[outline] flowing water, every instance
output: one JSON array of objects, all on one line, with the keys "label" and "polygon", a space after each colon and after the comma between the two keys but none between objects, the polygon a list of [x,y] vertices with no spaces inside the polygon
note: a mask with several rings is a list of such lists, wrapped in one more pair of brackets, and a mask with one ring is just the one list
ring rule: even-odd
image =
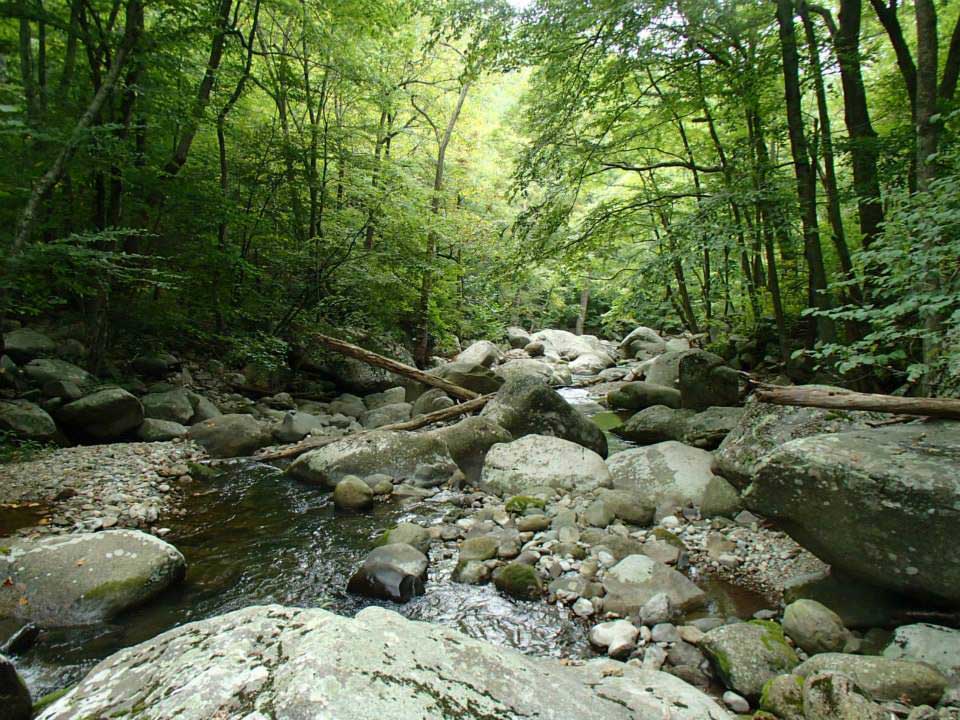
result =
[{"label": "flowing water", "polygon": [[[427,593],[402,606],[346,594],[346,582],[383,530],[405,520],[430,526],[455,519],[459,514],[445,492],[424,501],[386,501],[364,516],[335,514],[330,494],[292,480],[272,466],[245,462],[235,464],[188,499],[189,516],[170,522],[168,539],[184,553],[189,569],[184,582],[143,607],[126,613],[110,624],[45,631],[36,646],[16,662],[36,698],[77,681],[96,662],[123,647],[139,643],[173,627],[252,605],[269,603],[324,608],[347,616],[370,604],[384,604],[412,619],[444,624],[493,643],[537,655],[581,657],[593,655],[587,640],[587,624],[572,617],[568,610],[539,601],[517,601],[500,596],[492,586],[470,586],[449,581],[456,559],[445,557],[443,545],[433,545]],[[765,605],[760,596],[693,574],[710,595],[709,613],[746,617]],[[591,400],[584,390],[564,389],[563,395],[607,430],[619,419]],[[608,433],[612,453],[630,445]],[[0,625],[0,639],[6,634]]]}]

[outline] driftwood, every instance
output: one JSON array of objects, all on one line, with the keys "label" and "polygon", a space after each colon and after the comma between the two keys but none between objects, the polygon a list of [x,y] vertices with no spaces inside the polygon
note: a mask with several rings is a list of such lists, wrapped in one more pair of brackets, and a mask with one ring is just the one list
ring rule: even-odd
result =
[{"label": "driftwood", "polygon": [[[377,431],[406,431],[413,430],[475,412],[481,409],[493,398],[495,394],[490,394],[477,397],[469,401],[430,413],[403,422],[386,425],[376,428]],[[316,449],[348,437],[356,437],[372,431],[364,430],[337,437],[308,438],[295,444],[267,452],[259,453],[253,456],[252,460],[264,462],[290,458],[298,456],[310,450]]]},{"label": "driftwood", "polygon": [[834,390],[826,390],[801,386],[791,386],[783,387],[763,384],[756,387],[755,396],[760,401],[773,404],[844,410],[869,411],[906,415],[956,419],[960,419],[960,399],[946,398],[904,397],[865,393],[838,389]]},{"label": "driftwood", "polygon": [[382,368],[430,386],[441,389],[451,396],[463,400],[471,400],[481,397],[478,393],[466,389],[423,371],[338,339],[314,332],[310,337],[330,349],[361,361],[370,365]]}]

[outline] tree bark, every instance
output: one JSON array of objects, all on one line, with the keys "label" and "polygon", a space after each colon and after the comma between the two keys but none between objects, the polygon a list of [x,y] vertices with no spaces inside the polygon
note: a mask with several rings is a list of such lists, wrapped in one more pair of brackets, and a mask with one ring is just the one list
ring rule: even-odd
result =
[{"label": "tree bark", "polygon": [[791,387],[782,387],[762,385],[755,392],[756,400],[772,404],[847,410],[872,411],[897,414],[956,419],[960,419],[960,400],[948,398],[903,397],[839,390],[825,390],[801,386]]},{"label": "tree bark", "polygon": [[580,295],[580,299],[579,310],[576,323],[575,332],[576,335],[583,335],[585,324],[588,311],[590,296],[590,288],[588,280],[584,280]]}]

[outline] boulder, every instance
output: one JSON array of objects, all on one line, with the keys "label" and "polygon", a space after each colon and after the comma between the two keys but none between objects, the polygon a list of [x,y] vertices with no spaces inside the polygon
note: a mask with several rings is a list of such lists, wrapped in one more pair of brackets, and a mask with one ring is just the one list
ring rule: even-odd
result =
[{"label": "boulder", "polygon": [[419,396],[413,404],[412,409],[412,416],[416,417],[434,412],[454,406],[454,401],[442,390],[438,388],[432,388]]},{"label": "boulder", "polygon": [[764,684],[759,702],[759,709],[773,714],[780,720],[805,720],[803,709],[803,692],[804,678],[791,674],[781,674],[769,680]]},{"label": "boulder", "polygon": [[851,634],[844,626],[839,616],[828,608],[815,600],[801,599],[789,604],[784,611],[782,626],[785,634],[809,655],[827,652],[842,652],[851,638]]},{"label": "boulder", "polygon": [[403,402],[405,403],[392,404],[376,408],[365,413],[360,420],[364,428],[370,429],[374,429],[388,425],[404,422],[411,418],[412,404]]},{"label": "boulder", "polygon": [[580,375],[595,375],[608,367],[612,364],[612,359],[607,355],[601,356],[594,353],[584,353],[568,365],[571,372]]},{"label": "boulder", "polygon": [[502,359],[502,352],[493,342],[482,340],[473,343],[456,356],[456,361],[461,363],[479,365],[489,368]]},{"label": "boulder", "polygon": [[811,657],[793,670],[794,674],[806,677],[825,672],[840,673],[847,676],[874,699],[880,701],[904,701],[916,705],[927,704],[936,706],[947,686],[948,680],[943,674],[931,667],[920,663],[882,657],[835,653],[823,653]]},{"label": "boulder", "polygon": [[627,450],[613,455],[607,463],[615,488],[627,491],[641,498],[646,505],[651,505],[663,511],[670,512],[672,507],[683,507],[690,504],[698,507],[702,505],[707,487],[714,476],[711,471],[712,457],[710,453],[675,442],[670,441],[644,447]]},{"label": "boulder", "polygon": [[427,578],[428,559],[424,554],[410,545],[395,543],[378,547],[367,555],[362,565],[350,579],[347,588],[350,593],[402,603],[424,593],[424,584]]},{"label": "boulder", "polygon": [[106,388],[63,406],[57,413],[57,418],[70,429],[98,440],[115,440],[139,427],[144,418],[143,407],[138,399],[128,392],[119,388]]},{"label": "boulder", "polygon": [[[366,395],[398,386],[406,387],[413,384],[408,378],[393,373],[385,369],[373,366],[356,359],[326,350],[318,346],[311,357],[304,359],[300,365],[304,369],[319,373],[329,378],[339,387],[360,395]],[[405,347],[388,339],[347,332],[347,336],[342,339],[409,366],[415,366],[415,361],[410,351]]]},{"label": "boulder", "polygon": [[140,355],[136,357],[131,361],[131,365],[137,373],[148,378],[161,379],[173,372],[180,366],[180,361],[174,356],[168,353],[161,352],[157,353]]},{"label": "boulder", "polygon": [[935,668],[953,680],[960,679],[960,630],[926,623],[920,623],[897,627],[892,639],[882,653],[885,658],[925,663]]},{"label": "boulder", "polygon": [[566,330],[545,329],[531,335],[531,342],[539,342],[543,344],[545,352],[555,355],[566,360],[575,360],[581,355],[596,352],[597,346],[589,341],[586,336],[579,336]]},{"label": "boulder", "polygon": [[188,432],[188,438],[202,446],[210,456],[220,458],[250,455],[258,449],[271,443],[271,435],[267,427],[249,415],[241,414],[225,414],[191,426]]},{"label": "boulder", "polygon": [[636,640],[639,634],[639,630],[630,621],[620,619],[599,624],[590,629],[589,640],[592,645],[605,651],[611,658],[622,658],[628,656],[636,646]]},{"label": "boulder", "polygon": [[789,603],[802,598],[816,600],[836,613],[841,619],[845,627],[864,630],[871,628],[892,625],[909,611],[916,608],[915,601],[898,594],[863,582],[835,568],[827,568],[785,579],[783,586],[784,603]]},{"label": "boulder", "polygon": [[334,489],[339,481],[350,475],[362,477],[383,473],[398,481],[412,479],[421,465],[435,468],[438,476],[450,477],[457,471],[457,467],[443,441],[431,434],[375,430],[361,435],[349,436],[325,446],[306,453],[297,458],[288,469],[290,475],[300,480],[321,485],[330,490]]},{"label": "boulder", "polygon": [[620,341],[620,349],[626,356],[645,360],[656,356],[666,351],[667,347],[665,342],[661,336],[649,327],[638,326]]},{"label": "boulder", "polygon": [[21,439],[45,442],[54,439],[57,435],[57,428],[53,420],[47,412],[37,405],[25,400],[1,400],[0,405],[0,431],[11,434]]},{"label": "boulder", "polygon": [[529,333],[521,327],[512,326],[507,328],[506,333],[508,342],[511,348],[518,349],[522,349],[531,341]]},{"label": "boulder", "polygon": [[543,361],[532,359],[514,359],[506,362],[496,368],[496,374],[507,381],[517,378],[531,377],[549,385],[554,385],[558,384],[554,367]]},{"label": "boulder", "polygon": [[356,396],[348,393],[344,393],[331,402],[328,407],[328,412],[332,415],[340,414],[358,419],[368,410],[362,398]]},{"label": "boulder", "polygon": [[174,422],[184,425],[189,424],[194,412],[193,405],[184,389],[176,389],[170,391],[158,393],[149,393],[140,398],[143,405],[145,418],[149,418]]},{"label": "boulder", "polygon": [[722,626],[707,632],[700,646],[711,662],[720,679],[726,687],[735,691],[749,700],[754,701],[760,697],[765,683],[778,675],[789,673],[798,665],[799,659],[793,649],[787,644],[780,626],[776,622],[755,620],[748,622]]},{"label": "boulder", "polygon": [[841,673],[828,672],[815,674],[804,679],[801,694],[803,713],[803,720],[887,720],[892,716],[885,709],[864,696],[854,680]]},{"label": "boulder", "polygon": [[687,422],[695,413],[690,410],[675,409],[664,405],[654,405],[632,415],[624,424],[614,428],[613,432],[618,435],[641,445],[649,445],[671,440],[678,441],[683,439]]},{"label": "boulder", "polygon": [[689,350],[671,351],[665,352],[652,359],[649,364],[645,363],[645,369],[644,378],[647,382],[676,389],[679,377],[679,364],[681,359]]},{"label": "boulder", "polygon": [[222,414],[215,404],[207,398],[197,393],[191,391],[187,391],[187,395],[193,408],[194,412],[191,418],[191,423],[196,423],[218,417]]},{"label": "boulder", "polygon": [[23,367],[24,374],[36,385],[42,387],[48,383],[58,381],[73,383],[82,390],[87,390],[96,384],[96,378],[85,370],[77,366],[63,360],[44,358],[39,358],[31,361]]},{"label": "boulder", "polygon": [[518,599],[526,599],[531,600],[539,598],[542,593],[542,583],[534,568],[529,565],[519,562],[511,562],[496,569],[492,575],[493,582],[497,589],[505,594]]},{"label": "boulder", "polygon": [[487,453],[492,446],[498,443],[510,443],[513,439],[511,434],[488,418],[474,416],[463,419],[453,425],[431,431],[427,434],[438,439],[444,443],[454,461],[463,473],[468,483],[475,484],[479,482]]},{"label": "boulder", "polygon": [[18,364],[26,363],[35,358],[50,356],[54,354],[57,347],[55,342],[45,334],[28,328],[17,328],[3,335],[5,353],[11,357]]},{"label": "boulder", "polygon": [[406,402],[406,388],[397,386],[377,393],[373,393],[363,398],[363,402],[368,410],[375,410],[387,406]]},{"label": "boulder", "polygon": [[706,518],[718,517],[718,516],[734,518],[742,509],[742,503],[740,495],[736,488],[720,476],[714,475],[708,482],[703,494],[703,498],[700,507],[701,515]]},{"label": "boulder", "polygon": [[[890,418],[885,414],[773,405],[750,400],[738,424],[730,432],[721,444],[716,454],[717,463],[721,474],[735,485],[742,488],[751,482],[761,461],[771,452],[778,449],[789,441],[816,435],[869,428],[868,422]],[[838,389],[827,386],[810,385],[816,389]]]},{"label": "boulder", "polygon": [[503,383],[503,379],[487,367],[478,363],[472,363],[460,361],[456,361],[439,366],[429,371],[430,374],[443,379],[453,384],[480,394],[496,393]]},{"label": "boulder", "polygon": [[582,445],[603,457],[607,456],[607,444],[605,435],[596,425],[570,405],[556,392],[535,378],[513,378],[501,388],[496,397],[487,404],[480,415],[503,427],[515,438],[533,434],[554,436]]},{"label": "boulder", "polygon": [[346,512],[360,512],[373,507],[373,490],[369,484],[354,476],[349,476],[338,482],[333,492],[334,505],[339,510]]},{"label": "boulder", "polygon": [[912,424],[813,436],[791,441],[770,453],[757,467],[755,479],[743,496],[747,508],[776,520],[802,545],[831,565],[873,584],[925,600],[935,600],[954,605],[960,603],[960,556],[955,552],[956,529],[960,523],[960,489],[956,449],[960,443],[960,422],[943,421],[934,423]]},{"label": "boulder", "polygon": [[740,407],[724,407],[718,406],[707,408],[688,417],[682,430],[682,435],[676,439],[680,440],[686,444],[695,447],[708,450],[716,449],[733,429],[739,425],[745,410]]},{"label": "boulder", "polygon": [[7,657],[0,655],[0,706],[3,710],[3,720],[31,720],[33,713],[33,704],[29,690],[13,664]]},{"label": "boulder", "polygon": [[0,574],[11,581],[0,585],[0,616],[13,616],[45,626],[83,625],[107,621],[122,611],[144,603],[184,576],[186,564],[181,553],[173,546],[149,534],[132,530],[109,530],[96,533],[80,533],[32,540],[16,538],[5,541],[5,552],[0,553]]},{"label": "boulder", "polygon": [[684,611],[691,610],[703,604],[706,599],[705,593],[681,573],[642,554],[627,555],[605,573],[603,583],[606,593],[604,600],[604,610],[622,615],[631,615],[638,612],[653,597],[662,593],[668,597],[672,607]]},{"label": "boulder", "polygon": [[43,385],[42,390],[43,395],[48,398],[59,398],[64,402],[70,402],[81,398],[85,392],[74,382],[61,380],[54,380],[48,382]]},{"label": "boulder", "polygon": [[576,668],[477,640],[438,624],[411,621],[381,607],[367,607],[351,618],[316,608],[288,608],[275,605],[249,607],[221,616],[180,626],[104,660],[63,697],[45,710],[38,720],[65,720],[82,717],[103,717],[149,707],[149,717],[187,720],[276,718],[309,718],[419,720],[427,718],[542,720],[569,718],[573,709],[578,720],[634,720],[669,717],[673,720],[730,720],[731,716],[705,694],[670,675],[598,659]]},{"label": "boulder", "polygon": [[144,442],[159,442],[168,441],[186,436],[188,428],[178,423],[171,421],[146,418],[137,430],[137,438]]},{"label": "boulder", "polygon": [[678,386],[681,397],[681,406],[688,409],[703,410],[711,406],[733,406],[739,404],[739,374],[725,364],[723,358],[710,352],[699,350],[692,350],[684,353],[679,360],[678,369]]},{"label": "boulder", "polygon": [[431,538],[429,531],[425,528],[417,524],[408,522],[401,522],[393,528],[385,531],[379,542],[380,545],[401,544],[410,545],[422,553],[426,554],[430,548]]},{"label": "boulder", "polygon": [[293,443],[298,442],[312,433],[319,433],[328,427],[328,419],[304,412],[290,411],[285,414],[279,426],[273,429],[273,435],[280,443]]},{"label": "boulder", "polygon": [[680,393],[675,389],[656,384],[643,381],[625,383],[618,389],[608,394],[606,403],[613,408],[619,408],[640,410],[654,406],[665,406],[669,408],[680,408]]},{"label": "boulder", "polygon": [[610,474],[602,458],[595,453],[579,445],[559,438],[540,435],[526,435],[518,440],[494,445],[487,453],[481,476],[481,486],[488,491],[507,497],[511,495],[526,494],[537,488],[550,487],[581,495],[588,493],[598,488],[611,486]]}]

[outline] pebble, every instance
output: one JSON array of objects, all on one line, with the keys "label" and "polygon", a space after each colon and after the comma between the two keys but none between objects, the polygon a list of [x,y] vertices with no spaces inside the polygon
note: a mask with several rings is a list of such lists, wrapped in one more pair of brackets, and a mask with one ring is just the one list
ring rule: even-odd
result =
[{"label": "pebble", "polygon": [[595,610],[593,603],[589,600],[585,598],[579,598],[573,605],[573,613],[579,617],[585,618],[594,614]]},{"label": "pebble", "polygon": [[750,709],[750,706],[747,700],[735,692],[727,690],[722,696],[723,702],[734,712],[741,714],[749,713]]}]

